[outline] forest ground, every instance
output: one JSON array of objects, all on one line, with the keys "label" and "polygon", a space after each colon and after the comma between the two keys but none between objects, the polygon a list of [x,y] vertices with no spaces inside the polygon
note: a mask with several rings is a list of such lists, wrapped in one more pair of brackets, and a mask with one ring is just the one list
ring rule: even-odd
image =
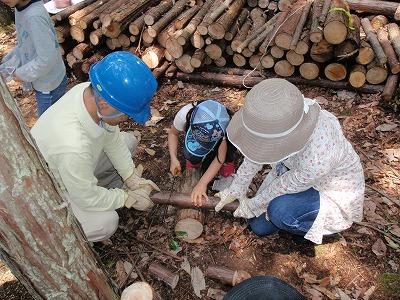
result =
[{"label": "forest ground", "polygon": [[[340,120],[344,133],[360,156],[365,172],[366,189],[363,221],[338,235],[324,241],[323,245],[298,245],[292,241],[289,235],[282,232],[270,237],[258,238],[248,229],[245,219],[235,219],[230,212],[216,213],[212,211],[205,211],[204,233],[195,243],[185,243],[174,234],[177,207],[157,205],[148,215],[134,210],[120,209],[120,227],[108,243],[95,243],[94,248],[109,274],[121,289],[136,281],[146,281],[152,285],[160,299],[199,299],[195,290],[200,289],[201,299],[219,299],[231,287],[206,276],[207,267],[213,265],[223,266],[234,270],[244,270],[253,275],[271,275],[287,281],[309,299],[366,299],[389,300],[400,299],[400,229],[399,225],[400,209],[400,130],[398,113],[382,104],[379,94],[364,94],[306,86],[299,86],[305,97],[317,99],[321,106],[335,114]],[[139,125],[131,121],[121,124],[121,129],[135,131],[141,139],[134,161],[144,165],[144,176],[156,182],[162,190],[171,190],[175,181],[169,174],[169,159],[167,143],[167,132],[177,111],[184,105],[192,101],[207,99],[217,99],[233,111],[237,111],[243,104],[247,90],[211,85],[183,84],[173,81],[162,81],[152,103],[154,120],[145,125]],[[0,299],[32,299],[5,265],[0,262]],[[8,84],[11,93],[15,98],[29,127],[33,126],[37,119],[36,104],[33,93],[25,94],[19,85],[13,82]],[[148,274],[148,266],[156,261],[181,277],[175,289]],[[184,258],[192,268],[197,267],[205,277],[206,286],[202,290],[191,278],[180,261],[165,252],[172,252],[176,245],[175,254]],[[0,60],[15,44],[15,34],[11,32],[0,32]],[[255,190],[265,175],[258,174],[251,189]],[[69,88],[78,83],[70,74]],[[144,238],[148,243],[139,242]]]}]

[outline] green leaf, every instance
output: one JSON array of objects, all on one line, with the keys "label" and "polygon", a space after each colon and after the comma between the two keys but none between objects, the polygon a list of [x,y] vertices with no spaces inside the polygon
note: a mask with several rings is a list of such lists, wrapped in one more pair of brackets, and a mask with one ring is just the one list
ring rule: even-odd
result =
[{"label": "green leaf", "polygon": [[170,243],[171,246],[173,250],[179,250],[180,247],[179,247],[178,243],[174,240],[173,239]]},{"label": "green leaf", "polygon": [[109,268],[113,267],[116,263],[115,261],[111,261],[107,263],[106,267]]},{"label": "green leaf", "polygon": [[188,236],[187,232],[183,231],[177,231],[176,234],[178,237],[183,236]]}]

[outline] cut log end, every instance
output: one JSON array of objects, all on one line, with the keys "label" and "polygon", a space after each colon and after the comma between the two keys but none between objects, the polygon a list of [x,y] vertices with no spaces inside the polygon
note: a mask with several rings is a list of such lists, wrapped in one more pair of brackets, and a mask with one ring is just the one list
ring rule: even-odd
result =
[{"label": "cut log end", "polygon": [[152,288],[148,283],[144,282],[135,282],[123,290],[123,291],[121,295],[121,300],[153,300],[154,298],[154,292]]}]

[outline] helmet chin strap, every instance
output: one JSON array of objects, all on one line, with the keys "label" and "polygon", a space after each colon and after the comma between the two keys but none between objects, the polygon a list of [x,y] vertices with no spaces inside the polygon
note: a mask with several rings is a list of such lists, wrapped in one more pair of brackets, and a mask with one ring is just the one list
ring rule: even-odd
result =
[{"label": "helmet chin strap", "polygon": [[100,114],[99,109],[99,105],[100,97],[98,93],[93,89],[94,96],[96,107],[97,116],[98,116],[100,120],[100,124],[105,130],[110,131],[107,127],[105,121],[104,123],[103,119],[109,119],[118,117],[124,115],[125,113],[119,111],[106,116]]}]

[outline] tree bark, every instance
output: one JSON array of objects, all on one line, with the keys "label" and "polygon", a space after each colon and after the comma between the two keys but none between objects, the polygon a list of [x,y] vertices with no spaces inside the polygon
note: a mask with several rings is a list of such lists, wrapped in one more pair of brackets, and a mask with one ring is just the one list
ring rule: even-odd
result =
[{"label": "tree bark", "polygon": [[291,50],[295,50],[299,41],[305,25],[309,15],[313,0],[307,0],[305,5],[302,11],[299,22],[298,21],[297,27],[293,34],[292,39],[291,38],[289,49]]},{"label": "tree bark", "polygon": [[208,32],[210,36],[211,37],[215,39],[222,39],[231,26],[237,16],[239,11],[241,10],[245,3],[245,0],[236,0],[222,16],[218,18],[219,19],[212,23],[208,26]]},{"label": "tree bark", "polygon": [[396,1],[391,2],[389,1],[364,0],[346,0],[350,8],[350,9],[375,14],[381,14],[386,15],[392,17],[396,20],[400,20],[400,15],[399,10],[400,4]]},{"label": "tree bark", "polygon": [[149,35],[153,37],[154,38],[169,24],[185,9],[187,4],[189,0],[179,0],[179,1],[175,3],[171,9],[170,9],[158,20],[155,23],[148,27]]},{"label": "tree bark", "polygon": [[4,81],[0,78],[0,103],[1,113],[5,121],[0,123],[1,128],[0,133],[4,142],[2,150],[2,162],[0,166],[0,176],[3,187],[0,193],[0,251],[1,259],[6,263],[13,273],[27,289],[34,299],[47,299],[51,298],[64,299],[119,299],[115,287],[100,267],[102,262],[97,261],[95,254],[90,247],[78,222],[73,216],[60,186],[51,174],[32,137],[16,102],[11,95]]},{"label": "tree bark", "polygon": [[398,25],[395,23],[389,23],[387,26],[388,34],[389,38],[398,57],[400,57],[400,31]]},{"label": "tree bark", "polygon": [[68,18],[69,16],[70,15],[77,11],[82,9],[96,1],[97,0],[85,0],[83,1],[78,3],[74,5],[70,6],[54,15],[55,20],[57,21],[61,21]]},{"label": "tree bark", "polygon": [[[85,7],[75,12],[68,16],[68,19],[71,26],[78,25],[80,20],[87,15],[91,13],[97,9],[103,6],[110,0],[96,0],[96,1]],[[102,11],[97,11],[95,12],[99,13]],[[86,28],[81,27],[84,29]]]},{"label": "tree bark", "polygon": [[175,288],[179,280],[179,276],[177,273],[175,274],[162,265],[154,262],[149,266],[148,273],[151,275],[161,280],[166,283],[173,289]]},{"label": "tree bark", "polygon": [[227,285],[234,286],[243,281],[250,278],[251,276],[249,273],[243,270],[234,270],[227,268],[223,266],[209,266],[206,271],[206,276],[212,279],[218,280],[220,282]]},{"label": "tree bark", "polygon": [[387,63],[391,73],[396,74],[400,72],[400,63],[393,48],[391,43],[388,38],[388,34],[386,29],[382,28],[377,30],[377,36],[380,43],[384,52],[387,57]]},{"label": "tree bark", "polygon": [[393,99],[393,96],[396,91],[398,87],[399,76],[398,74],[394,75],[395,74],[390,74],[387,79],[381,95],[381,99],[385,101],[389,101]]},{"label": "tree bark", "polygon": [[385,64],[387,61],[387,56],[386,56],[382,47],[380,44],[376,34],[370,23],[369,19],[368,18],[365,18],[361,19],[361,24],[363,28],[366,35],[366,40],[369,42],[373,49],[375,54],[376,59],[378,60],[380,64]]},{"label": "tree bark", "polygon": [[319,19],[321,15],[322,9],[324,4],[324,0],[314,0],[312,11],[311,21],[310,34],[310,39],[313,43],[317,43],[321,41],[323,37],[322,27],[320,26]]}]

